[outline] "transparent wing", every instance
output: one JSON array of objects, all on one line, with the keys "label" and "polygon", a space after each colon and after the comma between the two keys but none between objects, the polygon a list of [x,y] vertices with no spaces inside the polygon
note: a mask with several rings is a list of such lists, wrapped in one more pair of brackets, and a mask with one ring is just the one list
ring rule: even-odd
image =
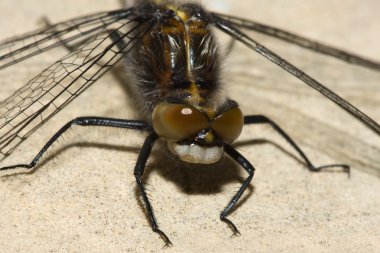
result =
[{"label": "transparent wing", "polygon": [[50,49],[75,40],[87,36],[91,36],[107,29],[111,25],[120,20],[130,18],[134,10],[133,8],[130,9],[99,13],[78,18],[73,19],[43,28],[30,33],[8,39],[0,42],[0,70]]},{"label": "transparent wing", "polygon": [[258,32],[283,40],[288,42],[323,54],[328,55],[349,63],[369,68],[380,71],[380,63],[362,57],[327,45],[316,41],[311,40],[293,33],[257,22],[224,14],[214,13],[212,14],[228,22],[236,27],[252,30]]},{"label": "transparent wing", "polygon": [[258,53],[282,68],[289,73],[293,75],[301,80],[308,85],[313,88],[338,105],[356,118],[370,129],[374,131],[376,134],[380,135],[380,125],[364,113],[354,106],[332,91],[296,67],[265,47],[234,27],[229,20],[225,20],[221,15],[216,14],[212,14],[214,18],[215,22],[215,26],[219,29]]},{"label": "transparent wing", "polygon": [[124,19],[113,23],[115,28],[107,30],[106,32],[95,35],[78,48],[49,67],[30,81],[11,96],[0,104],[0,153],[3,157],[11,153],[13,149],[29,136],[32,132],[85,90],[113,66],[126,54],[127,54],[149,28],[147,22],[139,22]]}]

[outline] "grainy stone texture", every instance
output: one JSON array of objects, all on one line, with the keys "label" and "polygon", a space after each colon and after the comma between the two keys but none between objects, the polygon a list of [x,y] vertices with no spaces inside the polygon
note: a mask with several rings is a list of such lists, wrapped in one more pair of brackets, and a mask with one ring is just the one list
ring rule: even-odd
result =
[{"label": "grainy stone texture", "polygon": [[[353,166],[350,180],[342,173],[310,173],[288,145],[267,126],[250,126],[245,129],[235,146],[256,166],[256,174],[251,187],[230,217],[241,230],[241,237],[230,238],[231,232],[225,224],[219,221],[219,213],[239,186],[240,178],[246,174],[231,162],[225,160],[212,168],[181,168],[166,161],[165,157],[151,160],[146,179],[150,195],[160,226],[172,240],[174,247],[165,250],[161,240],[150,228],[136,195],[133,170],[137,154],[145,135],[127,131],[76,127],[60,140],[33,174],[9,173],[0,177],[0,252],[239,252],[380,252],[380,182],[378,177],[380,168],[380,138],[313,90],[237,43],[226,61],[223,72],[226,88],[239,103],[246,114],[265,114],[277,122],[293,136],[317,165],[329,163],[349,163]],[[298,0],[276,1],[206,1],[210,9],[251,19],[286,29],[380,61],[379,33],[380,25],[378,14],[380,2],[375,0],[302,1]],[[259,35],[248,33],[331,88],[380,122],[380,73],[353,66]],[[74,117],[88,115],[134,118],[139,116],[129,109],[128,98],[115,76],[109,73],[36,132],[6,160],[1,162],[1,166],[18,162],[27,162],[59,127]],[[0,37],[4,38],[37,28],[37,19],[45,15],[54,22],[102,10],[118,8],[118,1],[102,0],[50,1],[2,0],[0,4]],[[0,100],[4,99],[30,78],[66,52],[61,49],[44,54],[26,62],[0,72]]]}]

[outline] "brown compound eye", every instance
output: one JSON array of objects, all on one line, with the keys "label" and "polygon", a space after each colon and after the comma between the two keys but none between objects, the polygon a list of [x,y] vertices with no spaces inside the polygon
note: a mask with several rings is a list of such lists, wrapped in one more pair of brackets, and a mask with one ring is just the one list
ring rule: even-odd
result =
[{"label": "brown compound eye", "polygon": [[211,124],[211,129],[217,133],[221,138],[224,142],[230,143],[237,139],[241,132],[243,127],[244,122],[244,118],[242,113],[240,109],[237,107],[233,107],[229,109],[228,109],[215,118]]},{"label": "brown compound eye", "polygon": [[160,104],[154,109],[152,117],[152,121],[153,127],[155,131],[161,138],[172,141],[178,141],[185,138],[190,136],[195,135],[202,130],[209,128],[209,121],[206,115],[201,112],[195,108],[188,105],[182,104],[173,104],[165,102]]}]

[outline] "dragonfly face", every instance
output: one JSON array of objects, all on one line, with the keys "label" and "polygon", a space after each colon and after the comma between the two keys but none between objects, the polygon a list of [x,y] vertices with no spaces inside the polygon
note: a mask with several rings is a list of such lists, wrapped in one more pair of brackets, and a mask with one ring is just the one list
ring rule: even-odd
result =
[{"label": "dragonfly face", "polygon": [[220,91],[219,74],[219,55],[215,37],[211,31],[210,17],[198,6],[190,4],[178,6],[168,4],[159,7],[148,5],[142,8],[147,14],[160,20],[151,26],[149,30],[131,52],[129,68],[133,70],[128,72],[133,76],[132,80],[137,80],[133,85],[138,99],[143,107],[148,119],[152,119],[152,125],[158,136],[167,141],[169,150],[185,162],[209,164],[219,161],[222,156],[224,143],[230,143],[238,137],[242,129],[243,123],[243,115],[235,102],[226,98]]},{"label": "dragonfly face", "polygon": [[168,142],[168,146],[171,152],[175,154],[182,160],[186,162],[208,164],[219,161],[223,153],[223,145],[234,141],[240,134],[242,130],[244,121],[242,113],[235,102],[231,101],[229,107],[224,107],[222,111],[208,111],[206,112],[189,105],[183,104],[169,103],[165,102],[158,105],[153,112],[152,122],[155,132],[162,138]]},{"label": "dragonfly face", "polygon": [[[248,174],[241,187],[230,200],[226,207],[220,214],[220,219],[228,224],[236,236],[239,232],[236,226],[227,218],[253,178],[254,169],[251,163],[230,144],[241,134],[243,124],[268,124],[289,144],[310,171],[320,171],[326,168],[337,167],[349,172],[348,165],[340,164],[315,167],[291,137],[268,117],[261,115],[243,115],[236,102],[225,95],[219,79],[221,58],[216,41],[210,27],[218,29],[247,47],[247,55],[255,51],[319,91],[355,116],[375,132],[380,130],[377,123],[363,115],[318,82],[260,44],[243,32],[245,29],[259,31],[295,44],[299,43],[316,51],[332,55],[349,62],[379,70],[380,64],[330,47],[325,46],[280,30],[261,25],[251,21],[207,11],[198,5],[150,5],[138,5],[133,8],[100,13],[45,27],[34,33],[11,39],[1,44],[0,51],[0,68],[5,68],[54,47],[63,45],[71,50],[67,56],[59,60],[34,78],[12,96],[0,105],[0,154],[7,156],[36,129],[85,90],[116,64],[119,60],[126,61],[132,76],[134,93],[142,111],[138,116],[146,120],[104,118],[100,117],[81,117],[73,119],[56,132],[29,164],[19,164],[0,168],[0,170],[9,170],[20,167],[28,169],[34,168],[42,156],[59,137],[73,125],[88,126],[103,126],[125,128],[148,133],[137,160],[134,173],[153,231],[159,234],[167,246],[171,244],[167,235],[159,229],[152,207],[146,194],[142,178],[149,155],[156,140],[160,138],[167,142],[168,149],[182,160],[189,163],[211,164],[219,160],[224,153],[244,169]],[[261,99],[254,99],[253,92],[245,87],[242,93],[246,95],[245,100],[238,100],[242,106],[251,108]],[[292,116],[284,115],[291,124]],[[267,72],[268,78],[273,73]],[[246,57],[243,53],[239,57]],[[79,41],[76,46],[71,46]]]}]

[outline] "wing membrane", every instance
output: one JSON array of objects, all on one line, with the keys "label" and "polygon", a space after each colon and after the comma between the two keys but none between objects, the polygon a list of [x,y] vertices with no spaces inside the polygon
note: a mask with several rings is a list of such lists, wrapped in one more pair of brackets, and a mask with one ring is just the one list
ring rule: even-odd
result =
[{"label": "wing membrane", "polygon": [[73,19],[43,28],[30,33],[8,39],[0,43],[0,70],[55,47],[62,45],[86,36],[91,36],[105,30],[111,25],[119,20],[125,19],[130,17],[134,10],[132,7],[131,9],[99,13],[74,19]]},{"label": "wing membrane", "polygon": [[95,35],[84,44],[46,69],[13,94],[13,95],[0,104],[0,153],[3,157],[11,153],[13,149],[29,136],[30,134],[80,94],[98,79],[121,59],[139,40],[148,28],[147,23],[124,19],[113,23],[117,27],[106,32]]},{"label": "wing membrane", "polygon": [[219,29],[258,53],[282,68],[289,73],[293,75],[328,98],[335,103],[345,110],[380,136],[380,125],[360,110],[326,87],[302,71],[273,52],[257,42],[248,36],[244,33],[234,27],[229,20],[226,20],[219,15],[212,14],[215,22],[215,26]]},{"label": "wing membrane", "polygon": [[288,42],[323,54],[328,55],[349,63],[369,68],[380,71],[380,63],[362,57],[327,45],[316,41],[311,40],[293,33],[257,22],[224,14],[214,13],[212,14],[219,17],[237,27],[256,31]]}]

